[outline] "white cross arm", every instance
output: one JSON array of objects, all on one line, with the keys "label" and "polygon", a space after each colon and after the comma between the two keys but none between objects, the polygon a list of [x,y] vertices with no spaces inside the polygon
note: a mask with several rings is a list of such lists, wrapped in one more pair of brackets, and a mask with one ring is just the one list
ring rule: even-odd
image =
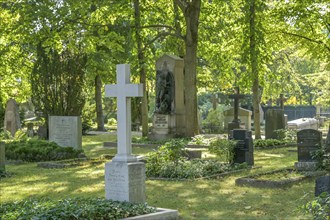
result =
[{"label": "white cross arm", "polygon": [[142,97],[143,95],[143,84],[125,84],[124,87],[122,85],[114,84],[108,84],[106,85],[105,86],[105,97],[118,97],[122,96],[127,97]]}]

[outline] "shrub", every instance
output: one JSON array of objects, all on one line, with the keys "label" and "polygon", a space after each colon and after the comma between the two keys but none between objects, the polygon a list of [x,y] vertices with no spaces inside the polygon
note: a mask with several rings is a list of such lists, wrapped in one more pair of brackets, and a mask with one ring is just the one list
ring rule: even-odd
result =
[{"label": "shrub", "polygon": [[145,204],[134,204],[126,202],[116,202],[109,200],[98,198],[72,198],[70,199],[64,199],[56,201],[52,201],[47,199],[28,199],[21,201],[12,202],[10,203],[0,204],[0,215],[2,220],[27,219],[50,219],[54,220],[71,219],[79,219],[83,220],[96,219],[120,219],[144,214],[156,212],[156,209]]},{"label": "shrub", "polygon": [[73,148],[69,147],[61,147],[55,143],[37,139],[26,139],[22,140],[7,142],[5,150],[7,159],[16,160],[21,160],[29,162],[47,161],[69,159],[77,157],[84,152],[81,150],[77,150]]},{"label": "shrub", "polygon": [[297,138],[297,130],[293,129],[279,129],[274,131],[276,135],[277,139],[282,140],[284,140],[288,142],[296,142]]},{"label": "shrub", "polygon": [[289,142],[285,140],[271,139],[255,139],[253,143],[254,147],[262,148],[266,148],[282,145],[284,145],[288,143]]},{"label": "shrub", "polygon": [[214,133],[221,133],[223,130],[224,114],[223,116],[224,107],[222,106],[218,106],[218,108],[214,110],[215,109],[211,109],[208,114],[206,118],[202,123],[203,127],[205,130],[205,132]]},{"label": "shrub", "polygon": [[305,213],[309,213],[312,214],[315,220],[325,220],[329,219],[330,213],[330,194],[329,194],[325,192],[319,196],[315,198],[315,200],[309,202],[305,205],[302,208],[303,211],[305,211]]},{"label": "shrub", "polygon": [[233,160],[235,155],[234,148],[236,147],[237,141],[224,139],[216,138],[218,139],[215,139],[210,142],[209,151],[210,153],[214,154],[221,160],[228,163],[233,163]]}]

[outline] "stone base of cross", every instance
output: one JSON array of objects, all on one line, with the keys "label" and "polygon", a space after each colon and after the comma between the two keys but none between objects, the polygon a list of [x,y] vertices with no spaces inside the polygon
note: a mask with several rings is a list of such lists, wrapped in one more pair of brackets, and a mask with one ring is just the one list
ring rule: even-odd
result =
[{"label": "stone base of cross", "polygon": [[106,97],[117,97],[117,153],[111,162],[105,164],[105,187],[106,199],[117,201],[125,201],[137,203],[145,203],[145,164],[142,162],[138,162],[136,157],[132,155],[131,136],[131,97],[139,97],[143,96],[143,88],[142,84],[130,84],[130,66],[126,64],[117,65],[117,84],[113,85],[105,85],[105,93]]}]

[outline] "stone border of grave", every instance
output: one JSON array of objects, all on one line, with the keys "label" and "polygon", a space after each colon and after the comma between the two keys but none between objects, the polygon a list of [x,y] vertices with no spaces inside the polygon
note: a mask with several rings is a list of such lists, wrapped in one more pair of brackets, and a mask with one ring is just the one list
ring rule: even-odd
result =
[{"label": "stone border of grave", "polygon": [[[83,165],[84,162],[88,162],[92,164],[99,164],[107,162],[110,159],[108,155],[107,157],[101,158],[92,159],[90,158],[78,158],[67,160],[55,161],[51,161],[41,162],[37,163],[37,167],[48,169],[59,169],[63,168],[74,167]],[[111,157],[113,157],[112,155]]]},{"label": "stone border of grave", "polygon": [[305,172],[304,176],[300,177],[282,180],[266,180],[256,179],[256,177],[261,177],[259,176],[273,174],[285,171],[292,171],[296,169],[290,168],[284,168],[286,169],[282,169],[261,173],[252,175],[236,179],[235,181],[235,185],[238,186],[248,186],[258,188],[272,188],[270,189],[282,188],[291,186],[296,183],[308,179],[315,177],[321,176],[327,173],[326,171],[321,171]]},{"label": "stone border of grave", "polygon": [[[144,143],[146,144],[140,143],[142,144],[138,143],[132,143],[132,147],[155,147],[155,148],[160,146],[164,144],[152,144]],[[117,148],[117,142],[104,142],[103,145],[103,147],[110,147]],[[188,148],[209,148],[209,146],[203,145],[199,145],[189,144],[185,147]]]},{"label": "stone border of grave", "polygon": [[154,219],[161,220],[174,220],[178,219],[178,214],[179,214],[177,210],[167,209],[161,208],[157,208],[157,212],[143,215],[132,217],[121,219],[124,220],[156,220]]},{"label": "stone border of grave", "polygon": [[149,180],[156,180],[173,181],[196,181],[206,179],[218,179],[223,178],[230,175],[242,172],[253,169],[258,169],[263,167],[261,166],[255,166],[253,167],[236,170],[225,172],[222,173],[209,176],[197,178],[192,179],[188,179],[170,178],[155,178],[157,177],[146,178]]}]

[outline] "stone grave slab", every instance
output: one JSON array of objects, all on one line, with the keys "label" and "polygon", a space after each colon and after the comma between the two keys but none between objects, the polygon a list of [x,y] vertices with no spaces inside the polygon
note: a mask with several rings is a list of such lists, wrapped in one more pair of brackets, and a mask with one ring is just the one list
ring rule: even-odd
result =
[{"label": "stone grave slab", "polygon": [[288,122],[288,129],[294,129],[300,131],[298,130],[307,129],[318,129],[318,120],[313,118],[301,118],[299,119],[293,120]]},{"label": "stone grave slab", "polygon": [[316,179],[315,186],[315,196],[319,196],[321,193],[326,192],[330,194],[330,176],[321,176]]},{"label": "stone grave slab", "polygon": [[322,137],[322,132],[312,129],[304,129],[297,132],[297,138],[298,158],[298,162],[295,163],[295,168],[298,170],[315,170],[317,167],[317,161],[314,160],[311,155],[314,152],[320,149],[321,149]]},{"label": "stone grave slab", "polygon": [[82,147],[82,127],[81,118],[78,116],[49,116],[49,141],[53,141],[59,145],[59,146],[66,147],[72,147],[76,149],[81,149]]},{"label": "stone grave slab", "polygon": [[231,136],[233,141],[234,140],[238,141],[237,144],[235,148],[234,163],[243,163],[245,162],[249,165],[254,165],[253,145],[252,132],[244,129],[234,129]]}]

